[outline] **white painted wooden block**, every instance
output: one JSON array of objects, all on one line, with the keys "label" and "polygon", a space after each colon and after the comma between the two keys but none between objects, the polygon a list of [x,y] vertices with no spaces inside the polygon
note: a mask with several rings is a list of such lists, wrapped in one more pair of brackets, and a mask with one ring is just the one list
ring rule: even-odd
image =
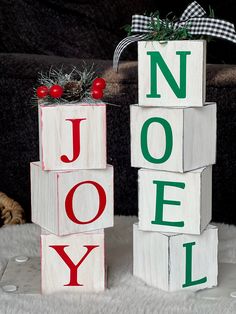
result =
[{"label": "white painted wooden block", "polygon": [[214,164],[216,160],[216,103],[209,103],[205,106],[200,108],[174,108],[142,107],[135,105],[131,105],[131,165],[134,167],[179,172],[183,172]]},{"label": "white painted wooden block", "polygon": [[102,103],[100,104],[82,104],[64,105],[39,105],[39,128],[40,150],[40,159],[43,170],[59,170],[82,169],[95,169],[106,168],[106,105]]},{"label": "white painted wooden block", "polygon": [[141,230],[152,231],[171,232],[193,234],[199,234],[204,230],[211,220],[212,214],[212,166],[207,167],[184,173],[178,173],[145,169],[139,169],[139,203],[139,227]]},{"label": "white painted wooden block", "polygon": [[48,294],[56,292],[77,292],[92,291],[96,292],[105,290],[105,275],[104,240],[104,233],[102,229],[95,232],[89,232],[64,236],[60,237],[43,231],[41,235],[41,276],[42,294]]},{"label": "white painted wooden block", "polygon": [[139,102],[139,106],[161,106],[168,107],[175,106],[200,107],[204,105],[205,101],[205,90],[206,80],[205,76],[206,68],[206,42],[202,40],[180,40],[176,41],[169,41],[162,43],[155,41],[138,41],[138,80]]},{"label": "white painted wooden block", "polygon": [[217,264],[218,228],[212,225],[208,225],[207,229],[200,235],[189,235],[170,233],[164,233],[144,231],[139,230],[137,224],[134,224],[133,232],[133,271],[134,275],[144,280],[147,284],[161,289],[166,291],[189,290],[198,290],[206,288],[210,288],[217,285],[218,263]]},{"label": "white painted wooden block", "polygon": [[58,235],[63,235],[105,228],[113,226],[113,167],[109,164],[106,169],[67,171],[43,171],[38,161],[31,163],[31,201],[32,221],[47,230]]}]

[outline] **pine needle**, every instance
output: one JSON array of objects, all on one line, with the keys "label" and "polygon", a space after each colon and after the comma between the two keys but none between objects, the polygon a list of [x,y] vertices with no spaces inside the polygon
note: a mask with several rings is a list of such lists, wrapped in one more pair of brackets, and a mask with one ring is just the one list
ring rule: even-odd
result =
[{"label": "pine needle", "polygon": [[[60,85],[64,91],[62,97],[58,98],[53,98],[49,96],[43,98],[43,103],[47,105],[53,104],[76,103],[81,101],[94,103],[95,102],[93,98],[91,98],[90,93],[92,83],[96,76],[94,69],[94,65],[87,69],[85,62],[81,70],[75,66],[73,66],[71,71],[67,74],[64,70],[63,65],[59,68],[55,68],[51,66],[47,73],[40,72],[38,78],[39,86],[44,85],[50,89],[51,86],[56,85]],[[38,98],[34,96],[34,102],[38,103]],[[74,88],[69,89],[71,82],[75,84],[71,86]],[[36,96],[36,87],[33,92]]]}]

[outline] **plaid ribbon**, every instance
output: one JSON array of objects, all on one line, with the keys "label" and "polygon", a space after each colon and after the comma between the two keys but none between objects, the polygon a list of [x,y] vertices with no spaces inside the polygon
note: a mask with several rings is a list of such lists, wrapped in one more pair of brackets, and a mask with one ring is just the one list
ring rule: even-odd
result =
[{"label": "plaid ribbon", "polygon": [[[236,33],[233,24],[227,21],[214,18],[204,17],[206,14],[205,10],[195,1],[187,7],[183,13],[178,21],[173,24],[175,29],[183,27],[186,27],[189,33],[193,35],[208,35],[228,40],[236,44]],[[146,39],[151,31],[150,26],[153,18],[147,16],[141,15],[133,15],[132,18],[131,32],[136,34],[127,37],[122,40],[117,46],[114,52],[113,61],[113,67],[117,72],[120,57],[124,49],[129,45],[134,42]]]}]

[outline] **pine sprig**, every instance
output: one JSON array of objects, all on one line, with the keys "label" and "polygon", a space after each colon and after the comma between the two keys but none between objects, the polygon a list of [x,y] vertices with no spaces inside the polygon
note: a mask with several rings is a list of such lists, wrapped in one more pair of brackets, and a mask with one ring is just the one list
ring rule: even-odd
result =
[{"label": "pine sprig", "polygon": [[131,28],[131,25],[129,24],[127,24],[122,27],[120,28],[125,30],[124,31],[128,34],[126,35],[129,36],[132,34]]},{"label": "pine sprig", "polygon": [[[64,70],[63,65],[59,68],[55,68],[51,67],[47,73],[40,72],[38,77],[38,81],[39,85],[46,86],[49,90],[52,85],[60,85],[63,89],[63,93],[62,97],[58,98],[53,98],[49,96],[43,99],[43,103],[48,105],[53,104],[70,103],[74,103],[83,101],[88,102],[94,102],[94,100],[91,96],[91,87],[93,80],[97,77],[95,73],[93,64],[90,68],[86,67],[85,63],[82,68],[83,69],[78,69],[75,65],[69,73]],[[38,98],[35,98],[35,99],[38,104]],[[34,94],[36,93],[36,89],[34,89]]]},{"label": "pine sprig", "polygon": [[215,18],[215,14],[213,9],[212,9],[210,5],[209,6],[209,17],[211,18]]},{"label": "pine sprig", "polygon": [[159,12],[155,12],[155,13],[151,15],[150,32],[147,36],[147,40],[163,41],[174,40],[179,40],[192,39],[191,33],[190,35],[187,28],[187,27],[176,28],[175,25],[176,19],[175,15],[174,17],[170,19],[169,17],[172,13],[173,12],[168,13],[168,14],[165,19],[161,19],[159,15]]}]

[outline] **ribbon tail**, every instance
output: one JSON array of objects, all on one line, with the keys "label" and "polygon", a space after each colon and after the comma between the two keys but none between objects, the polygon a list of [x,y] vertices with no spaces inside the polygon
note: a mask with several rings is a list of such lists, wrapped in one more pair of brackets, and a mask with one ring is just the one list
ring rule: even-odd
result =
[{"label": "ribbon tail", "polygon": [[121,41],[119,43],[116,48],[114,52],[113,59],[113,69],[117,72],[118,72],[118,68],[119,62],[120,57],[124,49],[132,43],[139,41],[146,38],[147,36],[147,34],[135,34],[137,35],[132,35],[125,38]]},{"label": "ribbon tail", "polygon": [[[202,17],[204,18],[190,18],[186,24],[185,25],[191,35],[207,35],[227,40],[236,43],[236,34],[235,29],[233,24],[227,21],[213,18],[206,18]],[[185,24],[181,23],[178,26],[180,27]]]}]

